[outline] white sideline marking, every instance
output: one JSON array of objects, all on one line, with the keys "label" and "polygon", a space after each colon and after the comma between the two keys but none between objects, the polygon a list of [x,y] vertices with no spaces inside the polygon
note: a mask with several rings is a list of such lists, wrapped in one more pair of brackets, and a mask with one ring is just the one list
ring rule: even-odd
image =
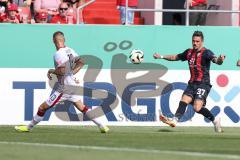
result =
[{"label": "white sideline marking", "polygon": [[47,147],[63,148],[78,149],[80,149],[97,150],[102,151],[107,151],[126,152],[147,153],[164,154],[171,154],[183,156],[203,157],[214,158],[215,158],[239,160],[240,158],[240,156],[238,155],[226,154],[218,154],[199,152],[189,152],[181,151],[157,150],[145,149],[127,148],[110,147],[98,146],[91,146],[73,145],[55,144],[37,143],[32,143],[18,142],[14,142],[0,141],[0,144],[20,145],[32,146]]}]

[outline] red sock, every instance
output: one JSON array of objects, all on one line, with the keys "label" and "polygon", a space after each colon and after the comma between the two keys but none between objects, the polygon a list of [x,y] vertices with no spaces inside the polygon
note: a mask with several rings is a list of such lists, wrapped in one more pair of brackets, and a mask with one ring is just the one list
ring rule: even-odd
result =
[{"label": "red sock", "polygon": [[86,106],[85,105],[82,111],[82,113],[86,113],[87,112],[89,108]]},{"label": "red sock", "polygon": [[43,117],[45,113],[45,110],[43,110],[40,108],[38,108],[38,110],[37,115]]}]

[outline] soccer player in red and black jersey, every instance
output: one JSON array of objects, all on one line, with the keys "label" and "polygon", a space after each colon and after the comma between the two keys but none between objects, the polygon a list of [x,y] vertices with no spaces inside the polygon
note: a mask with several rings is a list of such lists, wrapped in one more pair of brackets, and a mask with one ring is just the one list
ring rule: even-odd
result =
[{"label": "soccer player in red and black jersey", "polygon": [[240,58],[237,62],[237,66],[240,66]]},{"label": "soccer player in red and black jersey", "polygon": [[217,58],[212,51],[203,47],[203,43],[204,39],[203,33],[200,31],[194,31],[192,38],[192,44],[193,48],[186,50],[182,53],[174,55],[161,55],[158,53],[156,53],[152,56],[156,59],[164,59],[170,61],[177,61],[179,60],[184,61],[188,61],[190,72],[191,77],[179,103],[179,106],[175,114],[175,117],[171,120],[164,116],[160,114],[160,120],[165,123],[173,127],[175,127],[180,118],[182,117],[185,112],[186,108],[188,104],[193,104],[194,109],[197,113],[201,114],[213,122],[214,126],[216,132],[222,132],[220,122],[220,118],[215,118],[211,112],[205,107],[206,99],[211,88],[209,72],[211,62],[221,65],[225,59],[225,55],[221,55]]}]

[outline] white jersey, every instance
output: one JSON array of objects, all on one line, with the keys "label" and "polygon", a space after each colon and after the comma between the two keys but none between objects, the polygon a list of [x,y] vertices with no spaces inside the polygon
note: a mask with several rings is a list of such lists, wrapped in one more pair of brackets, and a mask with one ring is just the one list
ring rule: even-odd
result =
[{"label": "white jersey", "polygon": [[78,57],[78,54],[72,49],[68,47],[63,47],[65,48],[60,48],[54,55],[54,60],[55,68],[62,67],[60,66],[65,66],[65,75],[63,76],[58,76],[58,82],[62,85],[76,85],[75,78],[73,74],[72,70],[75,64],[74,61],[75,58]]},{"label": "white jersey", "polygon": [[65,48],[60,48],[54,55],[54,60],[55,68],[62,67],[60,66],[65,66],[65,75],[61,76],[57,76],[58,80],[58,83],[56,83],[49,97],[46,101],[46,102],[49,106],[53,106],[59,103],[60,102],[67,100],[72,102],[76,102],[80,100],[81,100],[81,94],[80,96],[78,92],[78,88],[71,86],[76,86],[77,84],[74,76],[72,70],[73,69],[75,64],[74,62],[76,57],[78,57],[78,54],[72,49],[68,47],[63,47]]}]

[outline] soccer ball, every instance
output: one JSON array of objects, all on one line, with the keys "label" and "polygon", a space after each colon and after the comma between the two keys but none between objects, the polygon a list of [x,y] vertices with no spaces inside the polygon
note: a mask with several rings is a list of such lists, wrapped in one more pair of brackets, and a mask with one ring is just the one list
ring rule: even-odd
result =
[{"label": "soccer ball", "polygon": [[140,49],[136,49],[132,50],[129,57],[131,62],[134,64],[139,64],[143,61],[144,57],[144,55],[143,51],[139,50]]}]

